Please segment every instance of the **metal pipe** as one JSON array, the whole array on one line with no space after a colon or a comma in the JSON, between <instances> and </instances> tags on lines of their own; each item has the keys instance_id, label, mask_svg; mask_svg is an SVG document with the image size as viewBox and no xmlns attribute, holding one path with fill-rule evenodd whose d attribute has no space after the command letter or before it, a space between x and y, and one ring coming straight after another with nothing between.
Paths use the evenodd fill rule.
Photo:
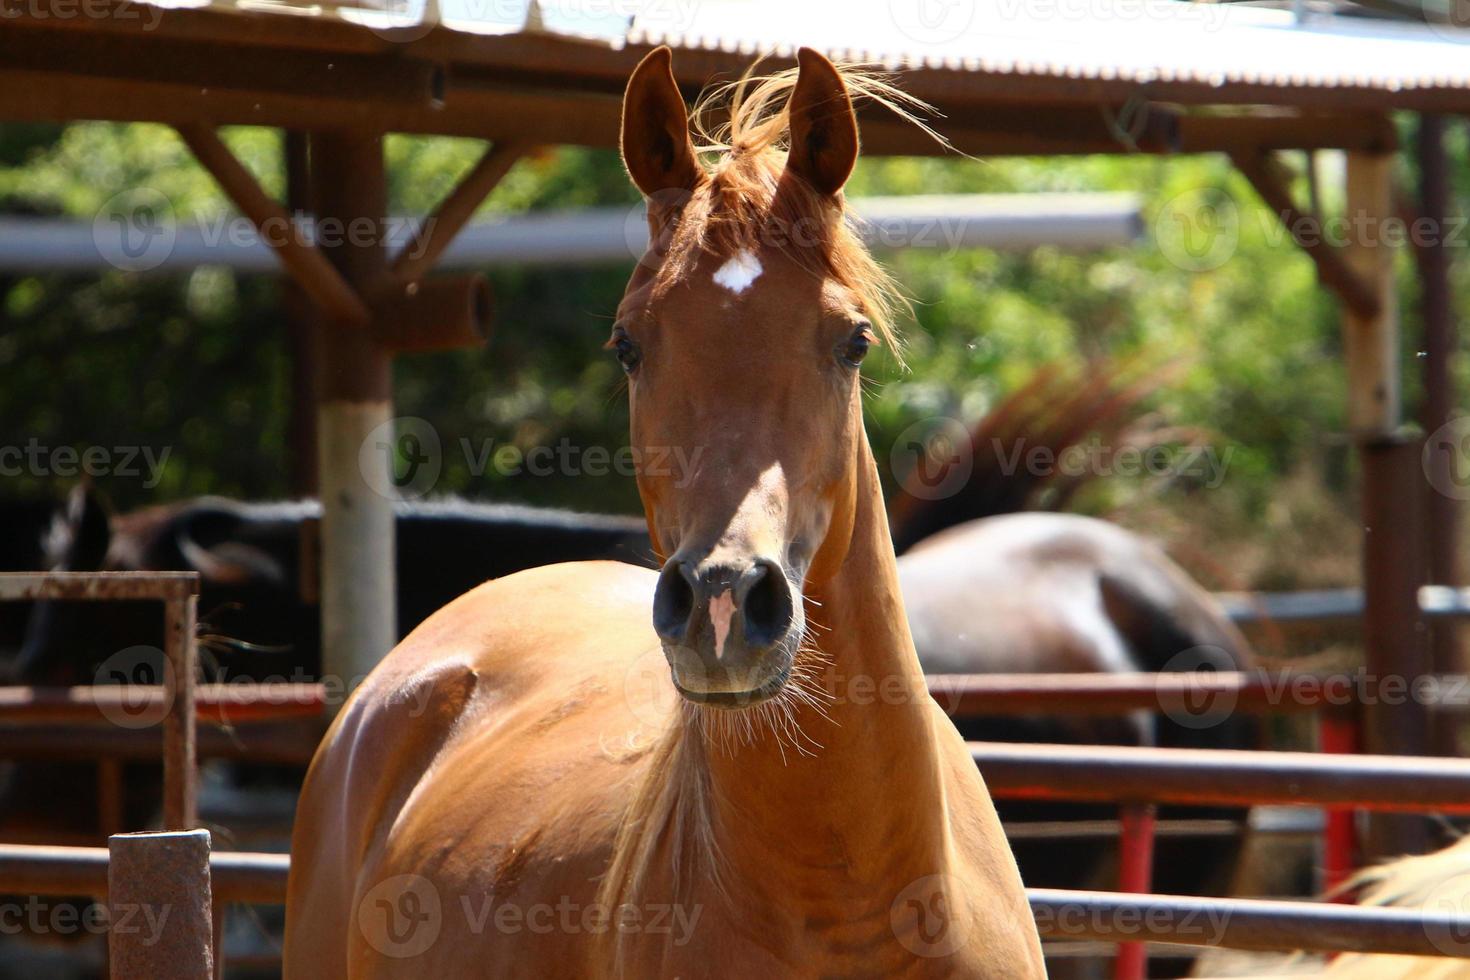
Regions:
<instances>
[{"instance_id":1,"label":"metal pipe","mask_svg":"<svg viewBox=\"0 0 1470 980\"><path fill-rule=\"evenodd\" d=\"M109 848L0 844L0 891L11 894L62 895L85 895L100 899L108 898L109 891ZM208 855L213 895L219 904L281 904L285 900L289 855L257 852L213 852Z\"/></svg>"},{"instance_id":2,"label":"metal pipe","mask_svg":"<svg viewBox=\"0 0 1470 980\"><path fill-rule=\"evenodd\" d=\"M184 831L194 828L197 823L197 771L195 691L197 664L196 624L197 596L191 595L181 599L172 599L165 603L165 679L167 710L163 721L164 743L164 825L167 830Z\"/></svg>"},{"instance_id":3,"label":"metal pipe","mask_svg":"<svg viewBox=\"0 0 1470 980\"><path fill-rule=\"evenodd\" d=\"M162 717L169 698L165 687L158 685L91 685L61 688L0 687L0 725L64 724L97 727L114 726L121 711L132 717ZM197 685L195 691L196 720L201 724L219 725L320 716L326 696L322 684L276 684L234 683Z\"/></svg>"},{"instance_id":4,"label":"metal pipe","mask_svg":"<svg viewBox=\"0 0 1470 980\"><path fill-rule=\"evenodd\" d=\"M970 751L994 797L1078 801L1250 806L1264 804L1354 807L1388 813L1470 814L1470 760L1369 755L1330 757L1301 752L1144 748L1110 746L1042 745L970 742Z\"/></svg>"},{"instance_id":5,"label":"metal pipe","mask_svg":"<svg viewBox=\"0 0 1470 980\"><path fill-rule=\"evenodd\" d=\"M1369 908L1307 902L1199 898L1028 888L1028 897L1042 934L1048 938L1108 941L1154 941L1244 949L1376 952L1443 957L1456 947L1443 939L1465 934L1470 927L1466 918L1423 909ZM0 891L25 894L106 894L108 852L101 848L70 848L0 845ZM214 899L221 903L283 904L289 871L288 855L226 852L209 856Z\"/></svg>"},{"instance_id":6,"label":"metal pipe","mask_svg":"<svg viewBox=\"0 0 1470 980\"><path fill-rule=\"evenodd\" d=\"M1140 200L1131 194L1056 193L856 198L850 202L871 244L882 249L941 249L986 248L1017 250L1046 245L1081 250L1128 244L1143 231ZM443 246L436 270L462 270L498 266L533 267L633 263L646 247L647 231L641 205L555 213L486 218L470 224ZM94 271L105 266L101 256L120 254L124 229L114 224L0 216L0 271ZM226 232L223 218L175 225L172 246L155 271L186 271L204 265L222 265L244 272L275 273L281 265L252 227ZM411 274L420 274L410 261L416 236L428 235L429 223L423 218L397 217L387 220L385 239L398 247Z\"/></svg>"},{"instance_id":7,"label":"metal pipe","mask_svg":"<svg viewBox=\"0 0 1470 980\"><path fill-rule=\"evenodd\" d=\"M0 573L0 601L81 600L170 600L198 594L199 576L197 572L151 572L46 572Z\"/></svg>"},{"instance_id":8,"label":"metal pipe","mask_svg":"<svg viewBox=\"0 0 1470 980\"><path fill-rule=\"evenodd\" d=\"M1151 804L1129 804L1120 807L1119 872L1118 892L1130 894L1146 894L1152 890L1152 879L1157 809ZM1125 942L1118 945L1114 966L1114 980L1143 980L1147 975L1147 948L1142 942Z\"/></svg>"},{"instance_id":9,"label":"metal pipe","mask_svg":"<svg viewBox=\"0 0 1470 980\"><path fill-rule=\"evenodd\" d=\"M1142 895L1032 888L1026 891L1042 937L1051 939L1156 942L1253 950L1384 953L1438 957L1455 956L1462 947L1451 939L1470 931L1470 918L1417 908L1373 908L1304 902Z\"/></svg>"}]
</instances>

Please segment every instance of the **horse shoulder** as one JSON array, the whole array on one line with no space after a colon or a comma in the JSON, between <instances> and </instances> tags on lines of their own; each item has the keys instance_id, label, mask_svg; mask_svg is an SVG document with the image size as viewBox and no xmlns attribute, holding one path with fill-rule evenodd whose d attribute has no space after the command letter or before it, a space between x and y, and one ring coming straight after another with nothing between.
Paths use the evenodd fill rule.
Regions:
<instances>
[{"instance_id":1,"label":"horse shoulder","mask_svg":"<svg viewBox=\"0 0 1470 980\"><path fill-rule=\"evenodd\" d=\"M485 879L504 892L521 879L541 875L541 855L554 854L556 863L579 851L602 856L616 820L614 780L586 779L599 765L620 772L641 755L628 732L638 726L619 695L634 651L653 642L646 620L652 574L613 561L541 567L487 583L454 601L424 622L375 669L344 706L311 764L299 806L293 851L286 961L291 976L339 976L376 936L371 922L357 921L382 903L391 910L405 895L373 896L409 881L433 882L413 869L448 866L451 900L455 917ZM546 841L517 829L545 819L548 806L576 816L553 826ZM577 825L592 843L578 846L556 828ZM573 789L548 799L546 786L559 780ZM460 858L457 865L443 854L450 841ZM436 950L453 953L453 943L440 943ZM607 831L595 833L599 816Z\"/></svg>"}]
</instances>

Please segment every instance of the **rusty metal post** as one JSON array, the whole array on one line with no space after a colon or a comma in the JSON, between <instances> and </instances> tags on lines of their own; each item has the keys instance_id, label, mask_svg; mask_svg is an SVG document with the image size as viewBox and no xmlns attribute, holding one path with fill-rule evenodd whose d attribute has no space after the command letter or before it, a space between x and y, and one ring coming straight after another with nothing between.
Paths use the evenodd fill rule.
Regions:
<instances>
[{"instance_id":1,"label":"rusty metal post","mask_svg":"<svg viewBox=\"0 0 1470 980\"><path fill-rule=\"evenodd\" d=\"M1325 810L1325 825L1322 843L1322 860L1319 884L1319 892L1329 892L1345 881L1357 867L1356 812L1344 806ZM1357 711L1349 709L1323 710L1318 716L1318 750L1324 754L1353 755L1362 752Z\"/></svg>"},{"instance_id":2,"label":"rusty metal post","mask_svg":"<svg viewBox=\"0 0 1470 980\"><path fill-rule=\"evenodd\" d=\"M320 536L323 673L353 686L392 648L397 638L393 458L391 354L363 324L338 322L318 309L317 356L318 477L323 510ZM389 282L389 269L384 240L387 205L382 139L378 134L313 133L310 146L312 196L318 223L318 243L348 284L370 305Z\"/></svg>"},{"instance_id":3,"label":"rusty metal post","mask_svg":"<svg viewBox=\"0 0 1470 980\"><path fill-rule=\"evenodd\" d=\"M1118 892L1130 894L1145 894L1151 892L1156 826L1156 806L1145 803L1128 803L1120 807L1119 874ZM1114 967L1114 980L1144 980L1147 976L1147 945L1142 942L1123 942L1118 944Z\"/></svg>"},{"instance_id":4,"label":"rusty metal post","mask_svg":"<svg viewBox=\"0 0 1470 980\"><path fill-rule=\"evenodd\" d=\"M287 443L292 491L297 497L315 497L318 491L317 464L316 397L315 392L317 368L311 301L294 278L287 276L281 280L281 300L291 361L291 399ZM314 213L310 198L310 177L307 134L288 130L282 135L286 175L286 208L292 219Z\"/></svg>"},{"instance_id":5,"label":"rusty metal post","mask_svg":"<svg viewBox=\"0 0 1470 980\"><path fill-rule=\"evenodd\" d=\"M197 595L165 601L165 674L167 713L164 719L164 825L167 830L181 831L193 829L197 822L196 784L197 780L195 691L197 663L196 621L197 611Z\"/></svg>"},{"instance_id":6,"label":"rusty metal post","mask_svg":"<svg viewBox=\"0 0 1470 980\"><path fill-rule=\"evenodd\" d=\"M1422 492L1419 439L1402 435L1359 443L1363 479L1362 523L1365 531L1363 563L1365 605L1363 631L1366 672L1378 685L1370 689L1363 708L1365 752L1383 755L1430 755L1430 715L1427 705L1416 701L1414 681L1432 672L1417 596L1422 580L1422 536L1417 519ZM1430 850L1429 827L1422 818L1369 816L1364 851L1370 860Z\"/></svg>"},{"instance_id":7,"label":"rusty metal post","mask_svg":"<svg viewBox=\"0 0 1470 980\"><path fill-rule=\"evenodd\" d=\"M108 887L110 976L115 980L210 980L214 971L212 941L213 934L210 870L210 835L205 829L188 831L113 835L109 840Z\"/></svg>"},{"instance_id":8,"label":"rusty metal post","mask_svg":"<svg viewBox=\"0 0 1470 980\"><path fill-rule=\"evenodd\" d=\"M1400 345L1393 249L1386 233L1388 220L1393 216L1392 155L1356 152L1347 155L1347 258L1357 275L1370 284L1379 301L1374 314L1344 308L1344 340L1348 385L1348 423L1357 444L1362 470L1362 575L1365 607L1363 629L1365 668L1380 683L1391 677L1409 686L1427 670L1417 592L1421 579L1416 503L1423 494L1417 446L1401 436ZM1381 688L1364 710L1364 745L1370 753L1423 755L1428 749L1427 709L1410 698L1390 699ZM1367 858L1422 851L1428 843L1423 820L1371 818L1365 849Z\"/></svg>"},{"instance_id":9,"label":"rusty metal post","mask_svg":"<svg viewBox=\"0 0 1470 980\"><path fill-rule=\"evenodd\" d=\"M1448 169L1444 144L1445 119L1437 115L1421 115L1416 139L1420 184L1420 227L1416 224L1413 244L1421 285L1422 338L1420 343L1423 392L1418 419L1425 433L1431 437L1450 421L1456 406L1450 364L1457 348L1457 328L1453 310L1449 251L1445 239L1451 207ZM1426 471L1424 526L1428 578L1434 584L1455 586L1463 583L1464 566L1459 552L1460 500L1439 488L1454 486L1451 470L1453 459L1450 452L1426 451L1423 461ZM1465 669L1460 623L1443 619L1430 625L1431 660L1437 673L1457 673ZM1459 755L1460 718L1440 714L1433 719L1433 744L1438 755Z\"/></svg>"}]
</instances>

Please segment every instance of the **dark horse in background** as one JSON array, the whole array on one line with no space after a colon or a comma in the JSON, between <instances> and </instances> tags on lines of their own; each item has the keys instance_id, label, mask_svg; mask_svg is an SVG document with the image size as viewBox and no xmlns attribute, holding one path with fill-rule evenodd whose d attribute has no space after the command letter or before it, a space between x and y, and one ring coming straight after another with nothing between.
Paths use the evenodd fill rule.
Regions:
<instances>
[{"instance_id":1,"label":"dark horse in background","mask_svg":"<svg viewBox=\"0 0 1470 980\"><path fill-rule=\"evenodd\" d=\"M918 653L928 673L1118 672L1181 669L1247 669L1255 664L1248 646L1212 599L1157 548L1118 526L1086 517L1027 510L1038 505L1062 506L1081 481L1057 473L1005 469L1002 449L1044 447L1056 455L1090 437L1118 443L1134 437L1135 408L1156 382L1125 382L1122 370L1103 369L1080 379L1049 369L1002 403L970 435L974 472L960 491L934 501L900 486L890 503L901 581ZM193 570L201 573L201 644L207 672L218 679L309 680L320 673L320 637L313 561L318 502L252 503L205 497L106 518L96 497L82 488L49 532L49 567L78 569ZM452 599L486 580L552 562L608 558L657 567L643 519L448 500L399 503L397 521L400 636ZM158 641L160 617L154 605L39 603L10 672L13 683L41 684L91 683L100 664L122 647ZM1211 747L1249 747L1255 731L1244 718L1202 730L1186 728L1161 715L1141 713L1121 719L1038 717L961 720L959 729L971 739ZM1089 841L1019 843L1015 850L1031 885L1078 885L1080 869L1096 869L1107 849ZM1212 857L1193 845L1188 862L1159 860L1159 889L1199 892L1203 868L1228 866L1233 840ZM999 802L1002 818L1040 820L1112 816L1108 808ZM141 792L138 806L152 805L150 794Z\"/></svg>"}]
</instances>

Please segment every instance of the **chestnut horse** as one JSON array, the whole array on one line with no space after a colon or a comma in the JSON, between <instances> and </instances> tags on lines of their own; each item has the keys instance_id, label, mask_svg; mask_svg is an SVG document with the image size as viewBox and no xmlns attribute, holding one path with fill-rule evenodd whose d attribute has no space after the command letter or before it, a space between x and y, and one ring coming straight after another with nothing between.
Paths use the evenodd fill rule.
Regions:
<instances>
[{"instance_id":1,"label":"chestnut horse","mask_svg":"<svg viewBox=\"0 0 1470 980\"><path fill-rule=\"evenodd\" d=\"M691 474L640 472L638 483L661 572L607 562L548 565L484 584L433 615L390 654L341 710L309 770L294 831L285 956L287 977L464 977L1044 976L1040 946L1021 882L985 786L956 730L927 694L905 618L876 466L863 430L858 365L872 343L890 338L888 281L846 226L841 191L859 151L849 89L892 101L893 89L803 48L798 69L733 87L728 131L710 168L696 154L667 48L656 49L635 69L624 100L623 160L648 202L653 245L628 286L609 345L628 372L633 447L702 449Z\"/></svg>"}]
</instances>

